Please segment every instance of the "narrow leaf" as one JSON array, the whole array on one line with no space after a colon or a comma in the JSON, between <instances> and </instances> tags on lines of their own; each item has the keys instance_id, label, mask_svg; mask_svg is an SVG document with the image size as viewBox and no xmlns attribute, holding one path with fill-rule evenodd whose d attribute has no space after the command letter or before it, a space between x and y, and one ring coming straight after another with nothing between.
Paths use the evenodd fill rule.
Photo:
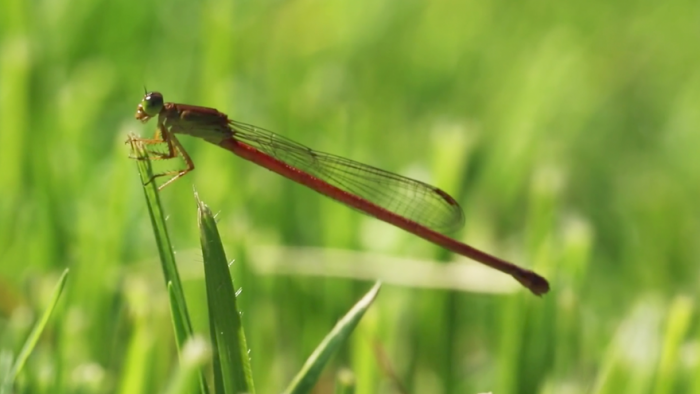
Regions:
<instances>
[{"instance_id":1,"label":"narrow leaf","mask_svg":"<svg viewBox=\"0 0 700 394\"><path fill-rule=\"evenodd\" d=\"M323 340L308 359L302 368L285 391L285 393L294 394L306 393L310 392L320 376L323 369L331 357L346 340L357 325L359 321L378 294L381 284L380 282L376 282L369 292L358 301L355 305L335 326L331 331Z\"/></svg>"},{"instance_id":2,"label":"narrow leaf","mask_svg":"<svg viewBox=\"0 0 700 394\"><path fill-rule=\"evenodd\" d=\"M30 333L18 355L10 372L8 378L14 381L26 362L26 361L33 350L51 315L56 306L66 282L69 269L65 269L60 278L53 291L48 308L44 312L39 320L35 324Z\"/></svg>"},{"instance_id":3,"label":"narrow leaf","mask_svg":"<svg viewBox=\"0 0 700 394\"><path fill-rule=\"evenodd\" d=\"M199 210L199 220L201 243L203 255L212 345L215 353L214 362L215 388L217 393L254 393L254 389L249 354L241 319L236 300L236 294L228 268L228 262L226 258L214 217L209 209L199 198L195 192L195 196Z\"/></svg>"}]
</instances>

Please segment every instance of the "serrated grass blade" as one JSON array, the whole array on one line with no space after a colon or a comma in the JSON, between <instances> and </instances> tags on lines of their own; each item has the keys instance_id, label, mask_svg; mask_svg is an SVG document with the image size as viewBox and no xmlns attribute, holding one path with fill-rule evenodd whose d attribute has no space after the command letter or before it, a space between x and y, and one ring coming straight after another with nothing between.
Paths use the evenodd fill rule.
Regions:
<instances>
[{"instance_id":1,"label":"serrated grass blade","mask_svg":"<svg viewBox=\"0 0 700 394\"><path fill-rule=\"evenodd\" d=\"M152 181L153 177L152 167L147 153L142 144L134 139L130 139L133 154L138 158L136 161L142 183L148 209L160 258L166 286L172 286L172 294L184 316L183 320L185 332L177 332L178 328L176 325L176 332L178 341L178 348L181 348L185 340L192 335L192 326L187 310L185 299L174 256L165 221L165 217L160 200L156 183Z\"/></svg>"},{"instance_id":2,"label":"serrated grass blade","mask_svg":"<svg viewBox=\"0 0 700 394\"><path fill-rule=\"evenodd\" d=\"M236 302L236 295L231 277L228 268L228 264L217 228L216 221L208 207L203 203L195 192L195 197L198 205L201 242L203 256L212 345L215 353L214 364L215 385L217 393L254 393L251 365L245 335Z\"/></svg>"}]
</instances>

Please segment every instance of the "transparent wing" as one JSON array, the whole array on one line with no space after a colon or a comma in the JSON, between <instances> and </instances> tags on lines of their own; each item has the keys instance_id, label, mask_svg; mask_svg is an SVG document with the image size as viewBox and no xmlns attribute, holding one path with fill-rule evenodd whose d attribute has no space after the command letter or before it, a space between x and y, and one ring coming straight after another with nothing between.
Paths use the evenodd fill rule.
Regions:
<instances>
[{"instance_id":1,"label":"transparent wing","mask_svg":"<svg viewBox=\"0 0 700 394\"><path fill-rule=\"evenodd\" d=\"M463 211L456 201L444 191L428 184L334 155L316 151L264 129L252 125L230 120L234 138L255 148L260 151L349 193L356 195L390 211L441 233L449 233L462 227L464 220Z\"/></svg>"}]
</instances>

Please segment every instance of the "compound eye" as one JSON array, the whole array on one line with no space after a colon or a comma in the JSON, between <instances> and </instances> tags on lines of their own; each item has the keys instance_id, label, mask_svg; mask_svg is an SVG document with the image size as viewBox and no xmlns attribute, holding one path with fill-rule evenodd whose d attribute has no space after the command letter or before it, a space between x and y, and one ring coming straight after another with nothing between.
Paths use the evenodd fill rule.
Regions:
<instances>
[{"instance_id":1,"label":"compound eye","mask_svg":"<svg viewBox=\"0 0 700 394\"><path fill-rule=\"evenodd\" d=\"M164 105L163 101L163 97L161 93L157 92L148 92L144 97L141 103L141 107L144 113L149 117L154 117L160 112Z\"/></svg>"}]
</instances>

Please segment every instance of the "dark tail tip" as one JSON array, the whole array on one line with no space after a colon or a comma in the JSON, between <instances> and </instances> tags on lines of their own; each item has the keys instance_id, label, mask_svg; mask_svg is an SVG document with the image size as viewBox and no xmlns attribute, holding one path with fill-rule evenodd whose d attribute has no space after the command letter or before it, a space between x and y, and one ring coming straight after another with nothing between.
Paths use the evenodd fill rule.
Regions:
<instances>
[{"instance_id":1,"label":"dark tail tip","mask_svg":"<svg viewBox=\"0 0 700 394\"><path fill-rule=\"evenodd\" d=\"M530 271L524 271L524 272L513 274L513 277L520 283L531 291L534 295L540 296L547 293L550 289L548 281L546 279L535 273Z\"/></svg>"}]
</instances>

